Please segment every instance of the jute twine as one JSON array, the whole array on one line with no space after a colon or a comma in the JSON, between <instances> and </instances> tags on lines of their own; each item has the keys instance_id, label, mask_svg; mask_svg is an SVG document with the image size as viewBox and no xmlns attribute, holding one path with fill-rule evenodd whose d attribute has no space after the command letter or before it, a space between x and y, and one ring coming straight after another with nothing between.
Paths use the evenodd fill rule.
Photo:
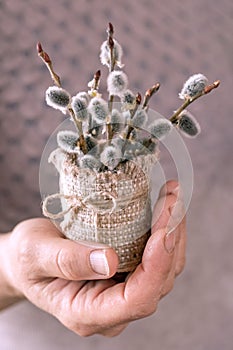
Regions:
<instances>
[{"instance_id":1,"label":"jute twine","mask_svg":"<svg viewBox=\"0 0 233 350\"><path fill-rule=\"evenodd\" d=\"M71 157L57 150L51 155L50 159L56 166L59 172L60 178L59 180L60 192L49 196L43 201L43 211L44 215L52 219L64 218L60 224L61 230L67 238L78 241L91 241L103 243L114 248L119 257L119 261L118 272L128 272L134 270L141 260L144 248L150 234L151 220L150 186L149 173L151 166L155 160L155 156L149 155L138 160L137 163L130 161L120 164L113 172L109 171L97 173L78 168L73 162ZM54 214L48 210L49 202L53 203L58 198L61 202L62 210L58 213Z\"/></svg>"}]
</instances>

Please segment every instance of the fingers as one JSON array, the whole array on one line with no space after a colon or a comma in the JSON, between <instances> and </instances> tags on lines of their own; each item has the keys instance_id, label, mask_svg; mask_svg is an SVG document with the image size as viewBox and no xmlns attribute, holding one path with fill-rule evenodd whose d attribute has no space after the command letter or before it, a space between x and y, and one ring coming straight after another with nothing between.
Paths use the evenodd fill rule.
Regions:
<instances>
[{"instance_id":1,"label":"fingers","mask_svg":"<svg viewBox=\"0 0 233 350\"><path fill-rule=\"evenodd\" d=\"M136 270L128 279L128 285L126 291L126 298L133 300L136 304L139 299L144 306L144 311L148 314L155 311L159 299L173 288L175 276L181 272L184 266L185 258L185 250L186 234L185 219L182 220L184 213L183 205L177 199L178 191L178 184L174 181L164 186L160 193L160 196L155 207L152 230L152 235L149 240L145 249L141 265ZM138 316L141 315L142 310L139 309ZM143 285L146 287L143 291L142 288Z\"/></svg>"},{"instance_id":2,"label":"fingers","mask_svg":"<svg viewBox=\"0 0 233 350\"><path fill-rule=\"evenodd\" d=\"M127 323L120 325L102 330L97 333L100 334L106 337L114 337L118 335L123 332L123 331L128 325L128 323ZM94 334L96 333L92 333L92 335Z\"/></svg>"},{"instance_id":3,"label":"fingers","mask_svg":"<svg viewBox=\"0 0 233 350\"><path fill-rule=\"evenodd\" d=\"M126 285L124 296L131 314L129 315L130 319L135 319L147 316L156 311L157 304L162 292L162 289L167 279L173 263L173 259L175 244L175 238L174 233L171 234L167 243L169 247L169 252L165 245L166 229L161 229L154 232L150 238L145 249L142 262L135 271L129 278Z\"/></svg>"},{"instance_id":4,"label":"fingers","mask_svg":"<svg viewBox=\"0 0 233 350\"><path fill-rule=\"evenodd\" d=\"M178 196L180 189L178 182L175 180L169 180L171 181L167 181L162 187L159 193L159 197L161 198L162 197L170 194L174 194L174 195Z\"/></svg>"},{"instance_id":5,"label":"fingers","mask_svg":"<svg viewBox=\"0 0 233 350\"><path fill-rule=\"evenodd\" d=\"M185 263L186 243L186 230L185 217L175 230L176 232L176 247L174 257L174 262L173 262L171 270L165 283L162 291L161 298L169 293L173 288L175 280L175 277L179 275L182 271L184 267Z\"/></svg>"},{"instance_id":6,"label":"fingers","mask_svg":"<svg viewBox=\"0 0 233 350\"><path fill-rule=\"evenodd\" d=\"M99 327L93 326L95 327L86 327L78 331L77 333L82 336L91 336L97 334L104 335L102 336L109 337L114 337L118 335L123 332L123 331L128 325L128 323L124 323L124 324L113 326L110 327L101 325Z\"/></svg>"},{"instance_id":7,"label":"fingers","mask_svg":"<svg viewBox=\"0 0 233 350\"><path fill-rule=\"evenodd\" d=\"M20 238L21 236L19 263L22 264L29 274L31 279L46 277L58 277L69 280L84 280L108 278L115 274L118 263L118 258L113 249L101 244L82 242L75 242L61 237L59 232L51 222L45 219L32 219L20 224L17 230L21 231Z\"/></svg>"},{"instance_id":8,"label":"fingers","mask_svg":"<svg viewBox=\"0 0 233 350\"><path fill-rule=\"evenodd\" d=\"M166 226L167 228L168 236L174 229L174 233L176 238L176 247L174 255L174 259L171 270L163 287L161 297L167 294L172 290L174 283L175 277L182 272L185 264L186 233L186 222L185 217L184 206L182 200L176 198L180 193L180 189L178 183L175 181L170 181L164 185L160 192L160 196L154 212L155 220L154 229L158 228L161 226ZM163 206L162 210L159 208ZM160 210L158 215L158 209ZM162 206L161 201L163 204Z\"/></svg>"},{"instance_id":9,"label":"fingers","mask_svg":"<svg viewBox=\"0 0 233 350\"><path fill-rule=\"evenodd\" d=\"M187 237L186 228L186 218L183 218L183 219L179 226L180 234L180 238L179 243L177 249L177 254L176 263L175 274L176 276L180 274L184 268L185 264L186 256L186 241Z\"/></svg>"},{"instance_id":10,"label":"fingers","mask_svg":"<svg viewBox=\"0 0 233 350\"><path fill-rule=\"evenodd\" d=\"M176 228L176 227L181 221L185 214L184 205L181 196L181 191L179 185L177 181L171 180L173 181L169 181L161 188L158 199L155 205L152 221L152 225L155 230L163 227L167 227L169 231Z\"/></svg>"},{"instance_id":11,"label":"fingers","mask_svg":"<svg viewBox=\"0 0 233 350\"><path fill-rule=\"evenodd\" d=\"M169 253L165 247L164 241L166 233L165 229L161 229L151 236L146 247L142 262L130 276L126 283L116 283L105 289L106 286L102 283L102 291L95 287L96 296L91 295L91 299L95 301L92 310L94 314L94 324L97 325L101 324L103 328L108 330L113 327L122 325L133 320L148 316L155 311L162 292L162 289L167 279L173 263L174 255L174 251ZM78 309L80 311L80 298L73 300L73 310ZM172 238L172 233L168 238ZM77 302L79 307L75 307ZM102 282L111 282L110 280ZM175 239L173 243L175 247ZM87 313L83 311L83 315ZM100 314L98 310L102 311ZM93 316L89 315L91 319ZM171 240L170 247L172 245Z\"/></svg>"}]
</instances>

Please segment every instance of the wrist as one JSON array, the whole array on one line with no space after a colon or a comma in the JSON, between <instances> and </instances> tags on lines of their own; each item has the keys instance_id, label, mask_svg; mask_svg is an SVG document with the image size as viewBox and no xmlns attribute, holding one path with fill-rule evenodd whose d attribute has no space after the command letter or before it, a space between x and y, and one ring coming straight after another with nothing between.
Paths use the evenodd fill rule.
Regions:
<instances>
[{"instance_id":1,"label":"wrist","mask_svg":"<svg viewBox=\"0 0 233 350\"><path fill-rule=\"evenodd\" d=\"M11 264L10 261L10 256L11 256L9 240L10 240L10 233L6 233L8 234L0 234L0 310L13 304L19 301L24 298L23 294L18 290L14 286L12 282L11 284L11 277L10 279L11 274L10 269Z\"/></svg>"}]
</instances>

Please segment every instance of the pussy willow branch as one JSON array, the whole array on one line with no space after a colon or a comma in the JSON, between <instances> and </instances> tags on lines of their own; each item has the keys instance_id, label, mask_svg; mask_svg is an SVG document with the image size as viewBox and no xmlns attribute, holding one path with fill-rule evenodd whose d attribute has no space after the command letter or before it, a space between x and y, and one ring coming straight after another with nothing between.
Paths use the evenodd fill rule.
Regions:
<instances>
[{"instance_id":1,"label":"pussy willow branch","mask_svg":"<svg viewBox=\"0 0 233 350\"><path fill-rule=\"evenodd\" d=\"M136 95L136 103L135 107L132 111L130 115L130 119L131 121L134 115L135 115L138 108L141 102L142 98L141 99L141 94L138 92ZM125 132L125 140L129 139L132 132L135 128L135 127L130 124L128 125L127 126ZM132 137L131 138L132 140Z\"/></svg>"},{"instance_id":2,"label":"pussy willow branch","mask_svg":"<svg viewBox=\"0 0 233 350\"><path fill-rule=\"evenodd\" d=\"M133 140L132 133L132 132L135 128L134 126L130 124L130 121L129 124L126 127L122 136L121 137L123 140L124 138L124 143L122 147L122 154L124 154L127 143L127 140ZM130 116L130 120L131 121L137 110L141 102L141 94L139 93L137 93L136 98L136 105Z\"/></svg>"},{"instance_id":3,"label":"pussy willow branch","mask_svg":"<svg viewBox=\"0 0 233 350\"><path fill-rule=\"evenodd\" d=\"M144 96L143 102L142 104L142 108L146 110L148 109L148 104L151 97L158 91L160 87L160 83L156 83L156 84L151 87L151 88L147 90Z\"/></svg>"},{"instance_id":4,"label":"pussy willow branch","mask_svg":"<svg viewBox=\"0 0 233 350\"><path fill-rule=\"evenodd\" d=\"M70 107L68 107L68 109L69 113L73 120L78 131L79 137L78 143L80 146L81 151L85 154L87 153L87 147L84 136L83 131L82 122L76 118L75 114L72 108Z\"/></svg>"},{"instance_id":5,"label":"pussy willow branch","mask_svg":"<svg viewBox=\"0 0 233 350\"><path fill-rule=\"evenodd\" d=\"M184 102L173 115L169 118L172 123L176 123L179 119L179 117L182 111L186 109L189 105L199 98L209 93L220 85L220 80L218 80L213 83L205 87L204 90L197 94L196 96L192 97L188 97Z\"/></svg>"},{"instance_id":6,"label":"pussy willow branch","mask_svg":"<svg viewBox=\"0 0 233 350\"><path fill-rule=\"evenodd\" d=\"M136 103L135 107L130 113L130 118L132 119L134 115L135 115L137 111L139 106L141 103L142 98L140 93L138 92L136 95Z\"/></svg>"},{"instance_id":7,"label":"pussy willow branch","mask_svg":"<svg viewBox=\"0 0 233 350\"><path fill-rule=\"evenodd\" d=\"M48 54L44 51L40 42L38 42L37 47L38 56L40 57L47 67L51 76L51 77L54 82L56 86L61 87L61 83L60 78L54 71L53 67L52 62Z\"/></svg>"},{"instance_id":8,"label":"pussy willow branch","mask_svg":"<svg viewBox=\"0 0 233 350\"><path fill-rule=\"evenodd\" d=\"M113 38L114 30L112 23L109 23L108 30L107 28L108 38L108 44L110 51L110 65L109 70L111 73L114 69L115 64L114 49L114 42Z\"/></svg>"},{"instance_id":9,"label":"pussy willow branch","mask_svg":"<svg viewBox=\"0 0 233 350\"><path fill-rule=\"evenodd\" d=\"M114 43L113 39L114 29L112 24L110 22L107 30L108 36L108 44L110 51L110 59L109 72L111 72L113 71L115 66L114 47ZM112 129L110 121L110 116L111 116L114 98L114 96L113 95L109 95L108 106L109 112L109 116L107 117L106 124L106 134L107 140L111 140L113 135L112 134Z\"/></svg>"},{"instance_id":10,"label":"pussy willow branch","mask_svg":"<svg viewBox=\"0 0 233 350\"><path fill-rule=\"evenodd\" d=\"M56 86L61 87L61 83L60 78L55 72L53 68L52 62L49 55L44 51L40 42L38 42L37 47L38 56L40 57L45 64L48 69L52 79ZM87 152L87 148L85 140L83 133L82 122L77 119L73 110L69 105L67 109L78 131L79 135L79 141L80 147L84 154L88 153Z\"/></svg>"},{"instance_id":11,"label":"pussy willow branch","mask_svg":"<svg viewBox=\"0 0 233 350\"><path fill-rule=\"evenodd\" d=\"M94 78L94 84L93 89L97 91L98 91L101 74L101 71L99 70L95 73Z\"/></svg>"}]
</instances>

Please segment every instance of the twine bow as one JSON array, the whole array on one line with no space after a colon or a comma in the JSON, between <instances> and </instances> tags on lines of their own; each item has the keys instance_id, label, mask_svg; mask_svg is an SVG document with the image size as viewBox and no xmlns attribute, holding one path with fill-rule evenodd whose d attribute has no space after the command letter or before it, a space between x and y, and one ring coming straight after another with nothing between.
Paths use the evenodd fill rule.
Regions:
<instances>
[{"instance_id":1,"label":"twine bow","mask_svg":"<svg viewBox=\"0 0 233 350\"><path fill-rule=\"evenodd\" d=\"M112 194L110 192L104 191L106 192L101 192L97 194L106 197L107 195L112 202L112 206L111 208L101 209L95 204L91 202L96 198L97 193L93 193L83 198L81 196L75 195L67 195L60 193L53 194L46 197L43 202L42 204L42 208L43 214L47 217L51 219L57 219L61 218L71 210L83 208L85 207L91 209L97 213L102 214L111 213L115 210L117 206L116 197ZM59 199L61 200L62 198L66 200L69 204L68 208L57 213L51 213L48 209L48 207L49 201Z\"/></svg>"}]
</instances>

